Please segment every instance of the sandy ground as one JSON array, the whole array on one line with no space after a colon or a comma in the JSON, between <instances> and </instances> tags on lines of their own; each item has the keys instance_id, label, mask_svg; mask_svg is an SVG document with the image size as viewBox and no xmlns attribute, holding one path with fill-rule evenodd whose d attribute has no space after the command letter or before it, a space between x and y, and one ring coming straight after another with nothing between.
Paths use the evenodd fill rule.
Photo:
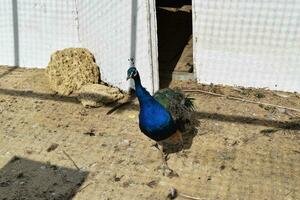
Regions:
<instances>
[{"instance_id":1,"label":"sandy ground","mask_svg":"<svg viewBox=\"0 0 300 200\"><path fill-rule=\"evenodd\" d=\"M195 99L197 117L200 122L197 133L189 138L190 144L185 144L186 149L182 152L170 154L169 166L178 173L179 177L164 177L157 168L160 164L160 155L155 148L151 146L152 142L139 132L137 103L120 109L110 115L105 115L109 107L90 109L83 108L75 98L57 96L49 89L44 70L0 67L0 200L11 200L15 199L30 200L71 200L156 199L166 199L170 188L174 187L181 193L209 200L241 199L288 200L300 199L300 136L299 113L251 104L195 93L190 93ZM239 90L227 87L203 86L190 83L172 83L177 86L202 89L259 101L283 105L300 109L300 98L295 94L256 90ZM185 199L180 196L176 199Z\"/></svg>"}]
</instances>

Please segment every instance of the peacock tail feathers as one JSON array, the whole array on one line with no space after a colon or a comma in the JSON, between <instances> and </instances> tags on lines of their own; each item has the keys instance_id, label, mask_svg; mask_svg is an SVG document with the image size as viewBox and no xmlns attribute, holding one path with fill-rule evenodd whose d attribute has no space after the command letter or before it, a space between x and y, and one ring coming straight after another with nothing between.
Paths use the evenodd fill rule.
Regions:
<instances>
[{"instance_id":1,"label":"peacock tail feathers","mask_svg":"<svg viewBox=\"0 0 300 200\"><path fill-rule=\"evenodd\" d=\"M166 88L160 90L156 92L153 96L156 100L170 112L173 118L177 123L178 127L181 131L185 131L185 128L188 123L192 121L192 114L194 110L193 99L193 98L187 96L182 92L178 89L174 89Z\"/></svg>"}]
</instances>

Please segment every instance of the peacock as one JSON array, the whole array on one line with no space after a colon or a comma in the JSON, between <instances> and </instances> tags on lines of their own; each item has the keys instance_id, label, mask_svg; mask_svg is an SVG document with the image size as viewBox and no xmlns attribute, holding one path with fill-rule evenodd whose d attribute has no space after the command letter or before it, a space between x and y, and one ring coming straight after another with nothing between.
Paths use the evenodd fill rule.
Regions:
<instances>
[{"instance_id":1,"label":"peacock","mask_svg":"<svg viewBox=\"0 0 300 200\"><path fill-rule=\"evenodd\" d=\"M138 99L140 108L139 117L139 127L141 132L156 142L154 146L161 151L162 157L162 168L165 175L166 169L173 174L173 170L168 167L167 162L167 158L168 154L165 153L163 147L167 144L180 144L183 149L183 142L182 133L186 130L187 126L191 121L192 113L194 109L192 98L185 96L179 89L175 90L168 88L162 89L156 92L153 96L142 86L140 76L138 70L134 67L130 67L127 72L127 79L133 79L135 83L135 92ZM160 149L161 145L162 149Z\"/></svg>"}]
</instances>

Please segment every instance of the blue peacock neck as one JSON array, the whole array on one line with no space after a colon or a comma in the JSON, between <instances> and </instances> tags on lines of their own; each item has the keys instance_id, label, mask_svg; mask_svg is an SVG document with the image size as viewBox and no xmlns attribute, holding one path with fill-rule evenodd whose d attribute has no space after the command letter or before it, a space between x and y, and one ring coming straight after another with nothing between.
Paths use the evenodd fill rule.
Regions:
<instances>
[{"instance_id":1,"label":"blue peacock neck","mask_svg":"<svg viewBox=\"0 0 300 200\"><path fill-rule=\"evenodd\" d=\"M147 90L142 86L139 74L134 78L135 85L136 97L137 95L140 105L146 101L147 99L151 99L153 98Z\"/></svg>"}]
</instances>

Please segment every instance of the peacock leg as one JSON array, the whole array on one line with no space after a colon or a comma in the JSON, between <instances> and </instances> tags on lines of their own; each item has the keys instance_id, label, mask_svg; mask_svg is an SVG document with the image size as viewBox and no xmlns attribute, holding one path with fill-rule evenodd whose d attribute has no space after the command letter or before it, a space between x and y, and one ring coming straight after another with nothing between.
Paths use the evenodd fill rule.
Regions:
<instances>
[{"instance_id":1,"label":"peacock leg","mask_svg":"<svg viewBox=\"0 0 300 200\"><path fill-rule=\"evenodd\" d=\"M158 167L162 170L162 174L165 176L171 177L178 176L178 175L175 171L170 168L169 167L167 162L168 158L168 156L169 154L164 152L162 147L162 149L158 146L160 146L164 147L161 145L163 144L159 145L159 143L156 143L154 146L160 151L162 159L162 163L160 167Z\"/></svg>"},{"instance_id":2,"label":"peacock leg","mask_svg":"<svg viewBox=\"0 0 300 200\"><path fill-rule=\"evenodd\" d=\"M182 151L184 148L184 143L183 138L181 132L179 137L180 143L180 144Z\"/></svg>"},{"instance_id":3,"label":"peacock leg","mask_svg":"<svg viewBox=\"0 0 300 200\"><path fill-rule=\"evenodd\" d=\"M153 146L158 149L161 154L163 164L167 165L167 158L164 152L163 153L163 149L160 148L159 143L155 143Z\"/></svg>"}]
</instances>

